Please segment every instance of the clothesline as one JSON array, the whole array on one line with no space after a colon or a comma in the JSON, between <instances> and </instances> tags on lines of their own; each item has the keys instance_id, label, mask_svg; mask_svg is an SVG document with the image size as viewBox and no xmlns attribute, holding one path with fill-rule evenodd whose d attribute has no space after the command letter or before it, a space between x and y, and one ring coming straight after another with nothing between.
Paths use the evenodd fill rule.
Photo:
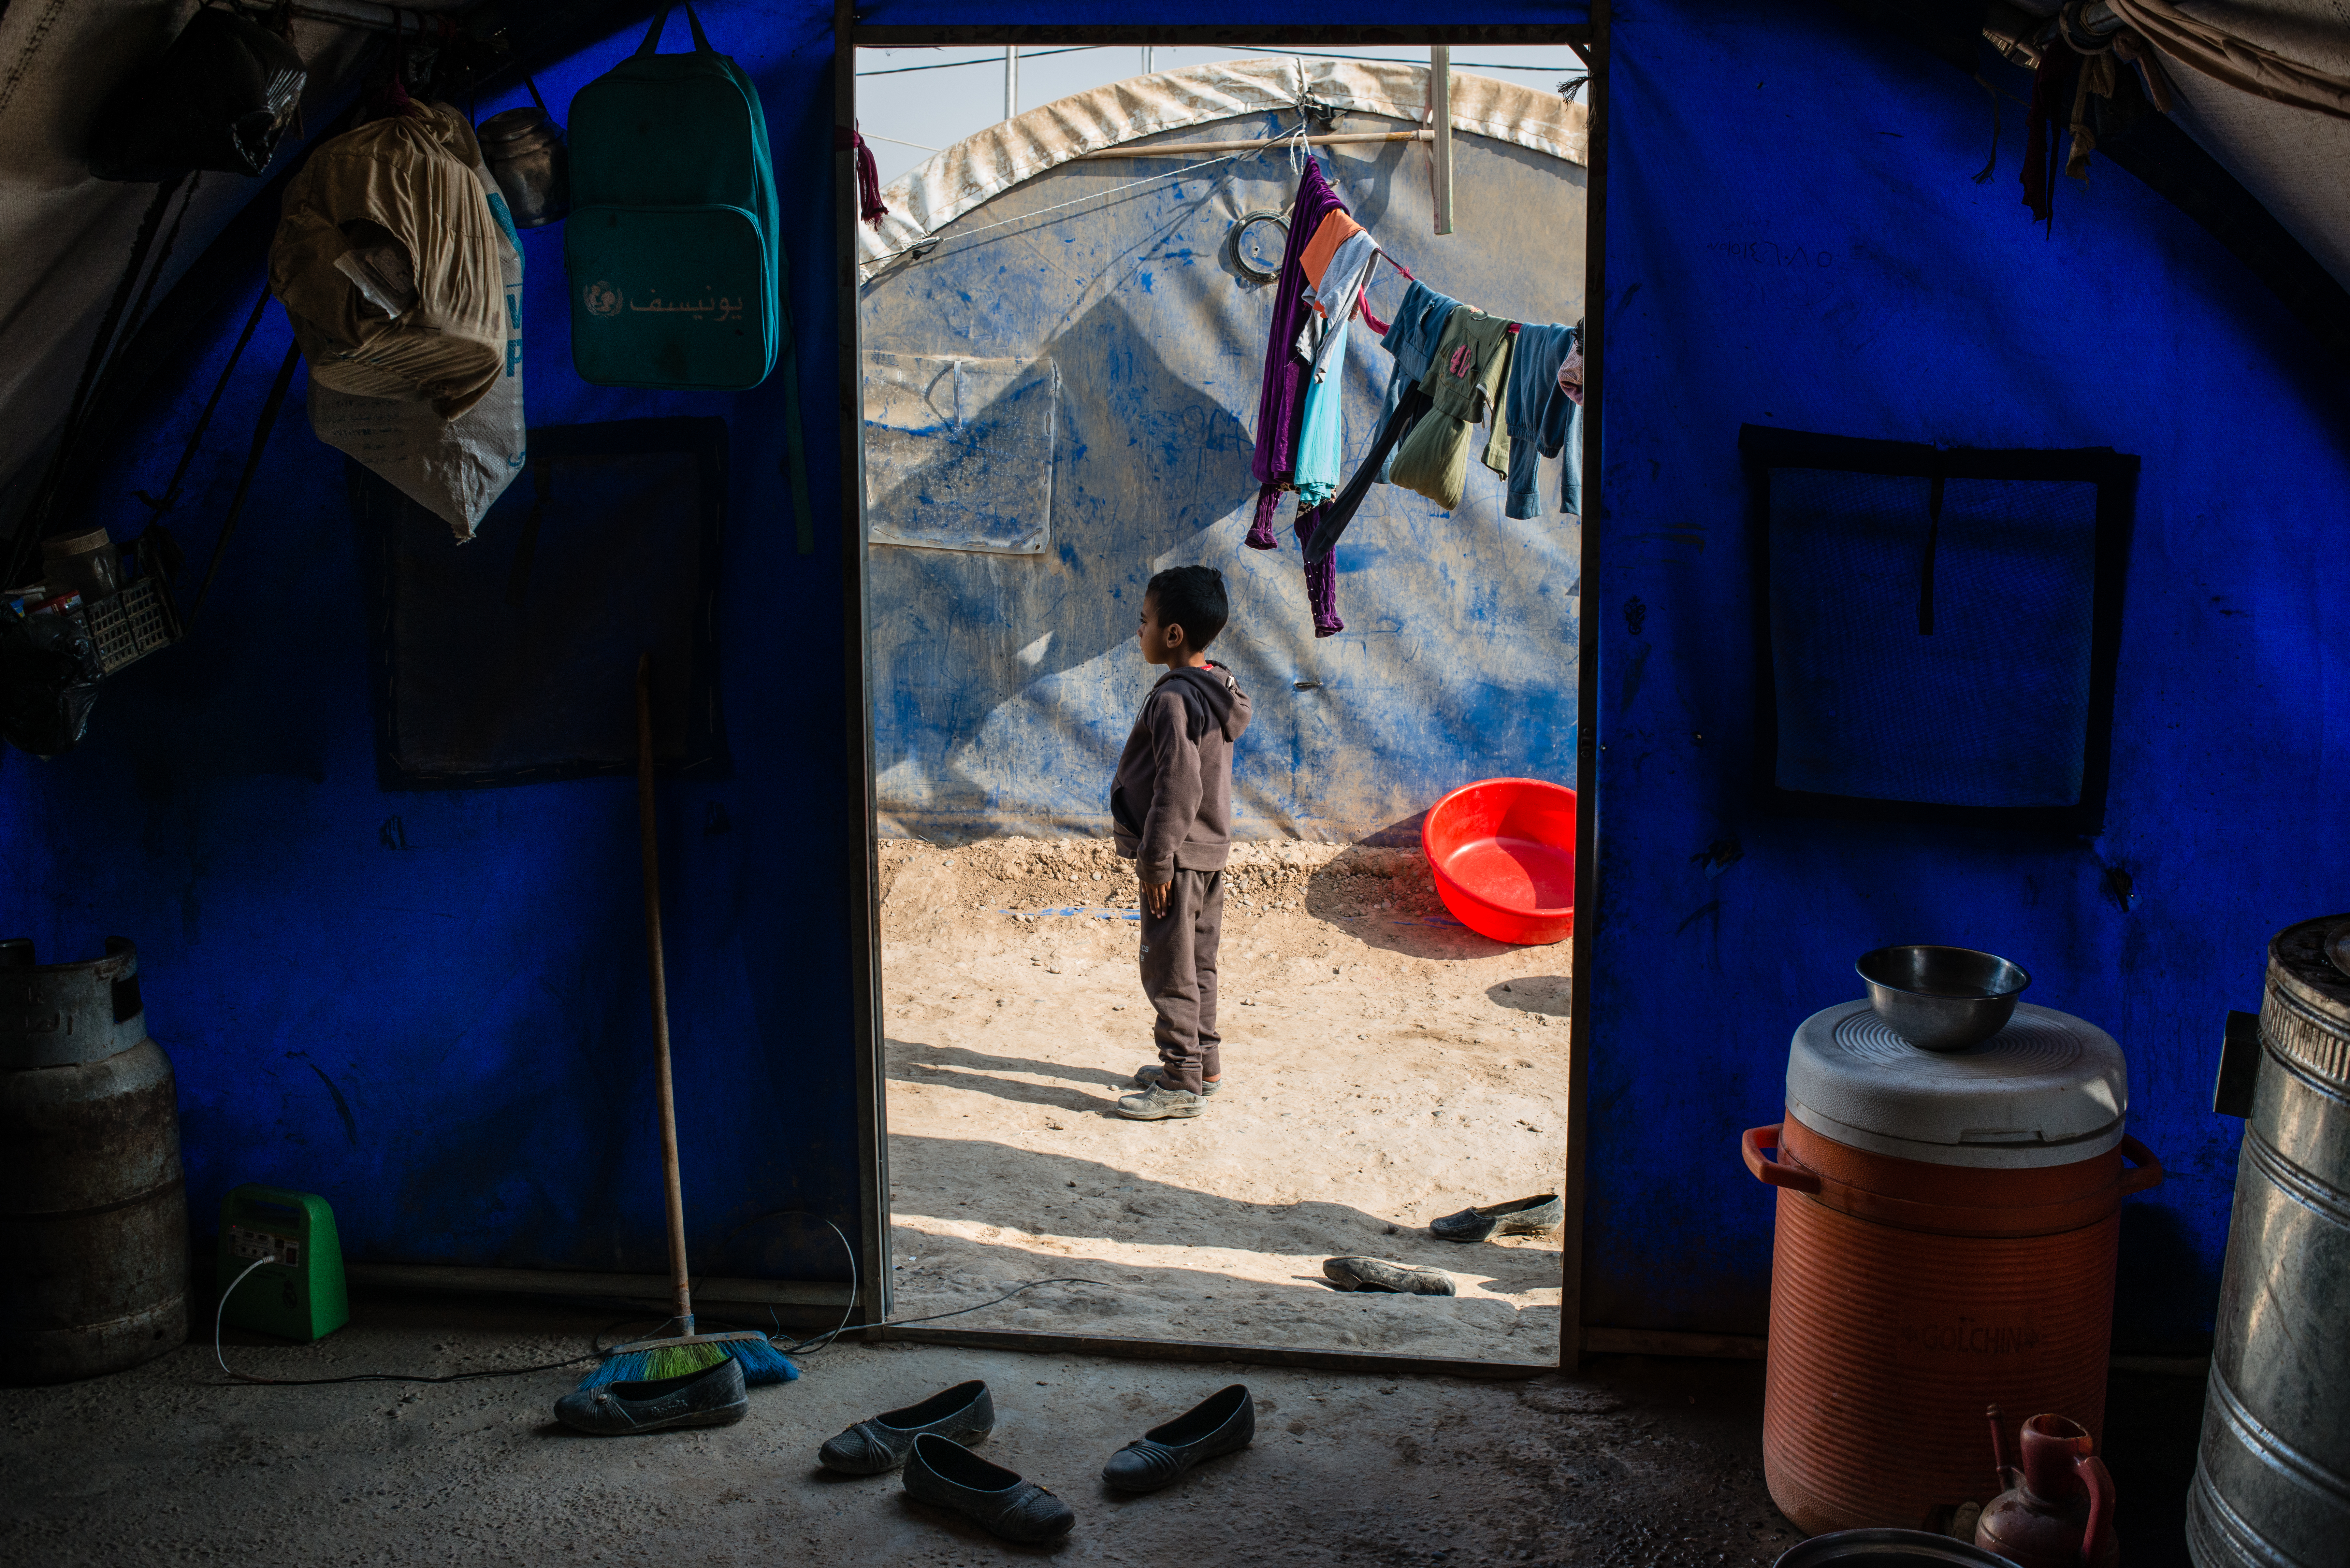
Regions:
<instances>
[{"instance_id":1,"label":"clothesline","mask_svg":"<svg viewBox=\"0 0 2350 1568\"><path fill-rule=\"evenodd\" d=\"M1383 249L1347 211L1317 163L1308 159L1291 207L1260 389L1253 471L1260 488L1245 545L1263 551L1281 548L1272 523L1284 493L1297 497L1293 530L1303 556L1306 594L1317 639L1345 630L1336 610L1335 547L1377 483L1394 483L1454 513L1464 497L1471 461L1471 425L1488 424L1479 462L1507 481L1506 515L1523 519L1540 515L1538 459L1561 457L1560 512L1580 514L1580 474L1575 452L1581 406L1580 326L1525 324L1497 317L1412 280L1390 326L1361 312L1394 361L1376 437L1342 486L1344 382L1353 318Z\"/></svg>"},{"instance_id":2,"label":"clothesline","mask_svg":"<svg viewBox=\"0 0 2350 1568\"><path fill-rule=\"evenodd\" d=\"M959 232L955 238L965 238L1016 224L1055 212L1117 194L1122 192L1179 177L1194 171L1274 148L1286 148L1309 138L1300 137L1305 123L1302 122L1287 135L1263 143L1232 143L1235 151L1172 170L1125 182L997 223ZM913 244L870 258L875 264L914 253L928 254L940 242L927 235Z\"/></svg>"},{"instance_id":3,"label":"clothesline","mask_svg":"<svg viewBox=\"0 0 2350 1568\"><path fill-rule=\"evenodd\" d=\"M1227 150L1236 152L1256 151L1277 145L1286 146L1301 140L1295 135L1255 141L1222 141L1125 145L1091 151L1076 155L1078 160L1126 159L1156 156L1186 156L1203 151ZM1352 132L1313 135L1301 139L1309 146L1433 141L1433 131L1425 130L1388 132Z\"/></svg>"}]
</instances>

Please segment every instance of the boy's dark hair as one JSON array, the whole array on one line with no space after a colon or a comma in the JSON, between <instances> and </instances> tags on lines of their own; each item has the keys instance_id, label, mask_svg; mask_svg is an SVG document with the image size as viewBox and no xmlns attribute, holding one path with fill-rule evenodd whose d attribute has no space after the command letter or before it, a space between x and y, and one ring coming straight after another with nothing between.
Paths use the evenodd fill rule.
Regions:
<instances>
[{"instance_id":1,"label":"boy's dark hair","mask_svg":"<svg viewBox=\"0 0 2350 1568\"><path fill-rule=\"evenodd\" d=\"M1229 619L1229 603L1222 573L1197 564L1161 570L1150 578L1146 590L1147 597L1157 601L1159 622L1181 627L1189 648L1204 650L1222 631Z\"/></svg>"}]
</instances>

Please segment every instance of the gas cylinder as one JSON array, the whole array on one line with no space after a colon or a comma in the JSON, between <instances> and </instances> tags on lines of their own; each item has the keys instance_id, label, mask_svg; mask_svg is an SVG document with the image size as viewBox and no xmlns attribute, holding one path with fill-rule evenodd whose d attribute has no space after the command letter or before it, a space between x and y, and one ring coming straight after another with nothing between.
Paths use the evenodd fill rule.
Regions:
<instances>
[{"instance_id":1,"label":"gas cylinder","mask_svg":"<svg viewBox=\"0 0 2350 1568\"><path fill-rule=\"evenodd\" d=\"M1763 1432L1765 1483L1781 1511L1809 1533L1874 1527L1936 1529L1963 1502L1989 1502L1997 1489L1979 1456L1985 1405L2069 1414L2094 1438L2102 1428L2121 1199L2159 1182L2159 1162L2125 1131L2128 1084L2123 1052L2102 1029L2054 1010L2022 1003L2002 1032L1966 1050L1927 1052L1897 1036L1864 1000L1820 1011L1797 1029L1789 1054L1785 1122L1744 1133L1742 1158L1756 1179L1778 1189Z\"/></svg>"},{"instance_id":2,"label":"gas cylinder","mask_svg":"<svg viewBox=\"0 0 2350 1568\"><path fill-rule=\"evenodd\" d=\"M23 1384L67 1380L121 1370L172 1350L186 1339L187 1225L172 1069L162 1050L147 1035L135 946L112 936L102 959L38 967L29 940L0 940L0 1383Z\"/></svg>"}]
</instances>

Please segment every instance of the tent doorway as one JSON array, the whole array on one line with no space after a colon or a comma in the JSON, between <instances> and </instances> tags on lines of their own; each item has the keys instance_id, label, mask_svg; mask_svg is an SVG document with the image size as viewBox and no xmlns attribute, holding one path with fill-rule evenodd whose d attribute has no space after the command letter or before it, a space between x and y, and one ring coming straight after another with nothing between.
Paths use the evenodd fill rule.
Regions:
<instances>
[{"instance_id":1,"label":"tent doorway","mask_svg":"<svg viewBox=\"0 0 2350 1568\"><path fill-rule=\"evenodd\" d=\"M1502 479L1476 469L1454 508L1377 484L1343 545L1334 634L1321 637L1283 498L1280 550L1247 549L1268 254L1277 269L1302 149L1220 153L1307 131L1326 178L1387 252L1430 286L1510 321L1580 321L1587 213L1584 109L1555 91L1453 73L1453 234L1435 238L1429 148L1408 138L1428 104L1427 67L1295 57L1165 69L1056 102L957 141L889 185L890 217L861 233L856 370L864 415L866 649L873 752L879 956L875 1121L885 1128L889 1320L993 1342L1070 1338L1164 1354L1240 1346L1266 1358L1369 1357L1502 1370L1556 1365L1573 1223L1461 1245L1431 1237L1430 1221L1469 1207L1568 1191L1573 981L1567 946L1507 947L1464 929L1439 902L1419 845L1419 817L1446 790L1484 776L1577 780L1578 533L1556 460L1541 462L1534 517L1508 518ZM1136 611L1153 571L1196 561L1224 574L1233 620L1211 651L1252 694L1255 718L1236 753L1221 972L1226 1081L1196 1120L1138 1124L1113 1108L1152 1054L1152 1012L1136 979L1136 879L1111 846L1107 780L1152 676L1132 644ZM1391 362L1358 321L1345 376L1346 465L1359 462L1378 423ZM1354 1254L1443 1272L1449 1298L1338 1292L1323 1264ZM1406 285L1383 268L1368 303L1391 317Z\"/></svg>"}]
</instances>

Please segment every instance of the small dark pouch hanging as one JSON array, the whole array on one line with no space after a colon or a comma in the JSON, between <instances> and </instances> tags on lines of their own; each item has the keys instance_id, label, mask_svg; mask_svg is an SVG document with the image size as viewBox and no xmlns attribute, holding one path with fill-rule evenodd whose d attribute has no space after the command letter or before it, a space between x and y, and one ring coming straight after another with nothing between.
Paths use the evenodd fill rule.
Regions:
<instances>
[{"instance_id":1,"label":"small dark pouch hanging","mask_svg":"<svg viewBox=\"0 0 2350 1568\"><path fill-rule=\"evenodd\" d=\"M0 611L0 739L37 756L56 756L69 751L82 739L103 673L99 649L84 617L77 613L22 618Z\"/></svg>"},{"instance_id":2,"label":"small dark pouch hanging","mask_svg":"<svg viewBox=\"0 0 2350 1568\"><path fill-rule=\"evenodd\" d=\"M307 80L306 67L291 43L234 10L208 5L199 8L161 57L118 85L100 107L89 140L90 171L100 179L155 182L195 169L256 177L265 172L295 115Z\"/></svg>"}]
</instances>

